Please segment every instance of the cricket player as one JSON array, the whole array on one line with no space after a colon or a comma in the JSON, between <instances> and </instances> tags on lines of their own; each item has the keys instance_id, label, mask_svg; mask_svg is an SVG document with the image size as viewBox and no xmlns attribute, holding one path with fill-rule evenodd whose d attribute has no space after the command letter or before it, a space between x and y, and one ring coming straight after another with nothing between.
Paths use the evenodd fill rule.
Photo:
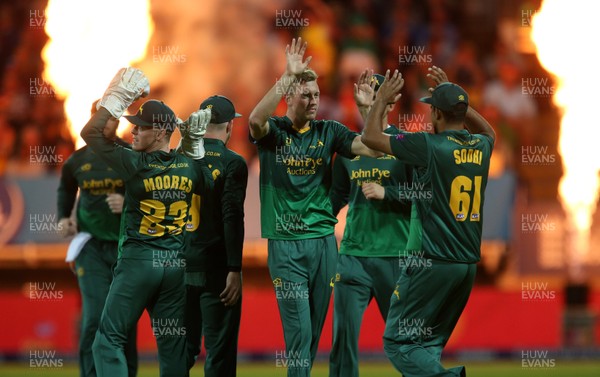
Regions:
<instances>
[{"instance_id":1,"label":"cricket player","mask_svg":"<svg viewBox=\"0 0 600 377\"><path fill-rule=\"evenodd\" d=\"M410 169L393 156L389 154L376 158L358 156L353 159L338 156L334 163L332 188L330 194L334 216L344 205L349 204L344 233L340 246L334 289L333 345L330 355L330 377L355 377L359 376L358 353L359 334L364 313L371 300L375 298L384 322L387 318L391 298L400 269L399 258L403 256L409 232L410 210L410 200L402 200L401 184L405 184L410 179ZM362 114L368 114L379 86L384 80L384 76L364 71L355 87L355 100ZM399 134L399 129L386 123L382 131L388 135ZM393 104L386 106L384 118L393 108Z\"/></svg>"},{"instance_id":2,"label":"cricket player","mask_svg":"<svg viewBox=\"0 0 600 377\"><path fill-rule=\"evenodd\" d=\"M75 261L74 271L77 277L82 299L82 313L79 343L79 357L80 377L97 376L91 349L109 288L113 278L112 269L117 260L119 232L119 226L123 204L123 196L125 191L123 179L88 147L84 146L72 154L62 167L57 199L59 223L64 236L72 235L78 231L90 233L92 237L86 243ZM136 343L137 327L133 326L124 349L127 363L129 377L137 375L137 354ZM76 223L73 223L70 217L79 191L79 199L76 210ZM115 142L128 148L126 143L115 137ZM92 116L96 111L95 102L92 108Z\"/></svg>"},{"instance_id":3,"label":"cricket player","mask_svg":"<svg viewBox=\"0 0 600 377\"><path fill-rule=\"evenodd\" d=\"M363 138L370 147L395 156L401 161L413 165L413 184L431 192L431 196L413 200L409 238L407 249L409 253L397 282L397 294L393 294L384 337L384 349L393 364L405 377L418 376L464 376L466 372L464 366L446 369L440 364L441 354L466 304L472 288L479 259L483 216L482 211L490 160L496 134L488 122L469 106L468 95L460 86L448 82L444 71L434 66L428 75L438 85L431 89L431 96L420 99L431 106L431 117L435 133L403 133L391 136L381 132L386 106L397 101L404 82L397 69L391 77L389 71L368 117Z\"/></svg>"},{"instance_id":4,"label":"cricket player","mask_svg":"<svg viewBox=\"0 0 600 377\"><path fill-rule=\"evenodd\" d=\"M145 308L149 313L157 343L161 376L186 376L188 372L186 360L184 315L185 297L183 248L184 244L184 231L193 194L203 195L212 187L213 182L205 162L201 136L204 134L210 115L209 109L192 114L185 127L181 127L183 154L169 150L170 136L179 122L173 111L161 101L150 100L141 105L137 113L126 118L134 125L132 150L116 145L102 134L111 117L118 119L129 105L149 89L147 79L142 71L132 68L123 68L116 74L98 105L98 109L80 134L91 149L122 177L125 184L125 202L121 223L118 260L114 271L114 275L93 345L93 353L98 375L109 377L127 376L127 370L123 350L129 330L135 325Z\"/></svg>"},{"instance_id":5,"label":"cricket player","mask_svg":"<svg viewBox=\"0 0 600 377\"><path fill-rule=\"evenodd\" d=\"M329 192L331 185L331 165L334 152L351 159L357 155L376 156L381 155L364 146L359 135L348 130L343 124L330 120L316 120L319 103L319 90L316 73L308 68L311 57L304 60L306 45L299 38L286 47L287 64L285 72L254 109L249 117L250 135L257 146L260 165L261 235L268 240L268 264L275 291L283 327L286 346L285 356L289 376L308 376L317 353L319 339L326 316L334 280L337 255L337 245L334 233L334 226L337 221L333 215ZM286 117L272 116L284 95L287 106Z\"/></svg>"},{"instance_id":6,"label":"cricket player","mask_svg":"<svg viewBox=\"0 0 600 377\"><path fill-rule=\"evenodd\" d=\"M204 375L208 377L236 377L237 345L241 313L242 280L241 275L243 242L244 238L244 205L248 176L246 161L239 155L225 147L231 136L234 118L241 116L237 114L231 101L223 96L216 95L210 97L201 103L200 110L211 109L211 119L204 136L205 158L214 179L214 190L203 196L194 196L187 228L188 245L185 250L186 266L186 323L188 346L188 368L192 367L199 352L203 334L206 351L206 360L204 366Z\"/></svg>"}]
</instances>

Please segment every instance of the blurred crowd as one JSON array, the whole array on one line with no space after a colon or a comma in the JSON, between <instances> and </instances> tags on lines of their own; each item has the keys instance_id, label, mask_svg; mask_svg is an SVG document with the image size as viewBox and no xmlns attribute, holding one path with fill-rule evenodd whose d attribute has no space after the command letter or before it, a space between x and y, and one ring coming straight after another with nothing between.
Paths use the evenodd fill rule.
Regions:
<instances>
[{"instance_id":1,"label":"blurred crowd","mask_svg":"<svg viewBox=\"0 0 600 377\"><path fill-rule=\"evenodd\" d=\"M398 0L394 1L340 0L258 1L226 0L218 4L216 34L227 50L221 66L215 68L215 85L218 92L227 94L246 117L283 70L277 63L265 64L265 60L237 56L238 50L225 41L236 41L247 54L279 54L292 37L301 37L309 43L308 55L313 55L312 67L320 76L321 102L318 118L336 119L355 131L362 130L362 122L353 100L353 84L363 69L370 68L381 73L386 69L400 69L406 80L401 101L390 117L390 123L413 125L427 132L428 108L418 102L431 84L426 77L427 68L433 64L442 67L451 79L464 87L470 95L471 102L495 127L499 135L495 154L500 158L499 169L512 168L522 145L534 145L539 142L539 124L546 121L552 99L548 96L523 95L522 82L525 78L546 76L532 52L526 52L506 29L518 31L528 27L522 19L523 10L537 8L540 2L464 0ZM0 156L0 175L14 164L13 173L30 167L30 146L44 146L48 152L68 157L75 147L67 128L62 102L43 81L41 51L48 39L43 28L32 22L32 10L45 8L45 0L4 2L0 6ZM231 147L251 161L257 151L248 142L248 134L242 117L231 141ZM249 68L233 76L226 71L227 82L218 82L219 69L243 60ZM56 170L60 164L45 164L43 170ZM155 17L156 30L164 30L161 19ZM245 20L242 24L236 14Z\"/></svg>"}]
</instances>

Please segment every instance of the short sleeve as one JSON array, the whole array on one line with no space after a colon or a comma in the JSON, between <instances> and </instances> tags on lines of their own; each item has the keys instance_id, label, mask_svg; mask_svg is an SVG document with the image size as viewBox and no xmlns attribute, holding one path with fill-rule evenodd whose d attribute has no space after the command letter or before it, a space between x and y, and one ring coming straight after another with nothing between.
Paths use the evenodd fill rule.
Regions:
<instances>
[{"instance_id":1,"label":"short sleeve","mask_svg":"<svg viewBox=\"0 0 600 377\"><path fill-rule=\"evenodd\" d=\"M360 135L356 133L351 131L344 125L338 122L333 122L329 126L333 131L333 150L340 155L347 158L351 159L357 156L352 153L352 144L355 138Z\"/></svg>"},{"instance_id":2,"label":"short sleeve","mask_svg":"<svg viewBox=\"0 0 600 377\"><path fill-rule=\"evenodd\" d=\"M426 166L428 158L428 134L424 132L418 132L412 133L406 132L402 132L390 137L390 145L393 155L399 159L399 160L408 164L419 166Z\"/></svg>"},{"instance_id":3,"label":"short sleeve","mask_svg":"<svg viewBox=\"0 0 600 377\"><path fill-rule=\"evenodd\" d=\"M250 135L249 134L250 141L260 147L269 148L273 148L278 145L283 145L285 142L285 137L284 133L280 128L279 123L283 121L283 118L271 117L268 119L269 127L268 133L261 138L257 140Z\"/></svg>"}]
</instances>

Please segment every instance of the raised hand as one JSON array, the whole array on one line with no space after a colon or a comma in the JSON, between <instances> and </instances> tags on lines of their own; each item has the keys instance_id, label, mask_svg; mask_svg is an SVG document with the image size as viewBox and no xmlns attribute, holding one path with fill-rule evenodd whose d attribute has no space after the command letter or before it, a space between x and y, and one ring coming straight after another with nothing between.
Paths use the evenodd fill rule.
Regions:
<instances>
[{"instance_id":1,"label":"raised hand","mask_svg":"<svg viewBox=\"0 0 600 377\"><path fill-rule=\"evenodd\" d=\"M206 132L207 126L210 122L211 116L211 108L199 110L191 114L186 122L182 122L178 119L177 123L182 137L176 150L186 156L195 159L200 159L204 157L205 153L203 136Z\"/></svg>"},{"instance_id":2,"label":"raised hand","mask_svg":"<svg viewBox=\"0 0 600 377\"><path fill-rule=\"evenodd\" d=\"M178 122L182 136L183 138L197 139L203 137L206 132L207 125L209 124L211 117L211 108L206 108L208 109L198 110L194 112L189 116L188 120L182 123Z\"/></svg>"},{"instance_id":3,"label":"raised hand","mask_svg":"<svg viewBox=\"0 0 600 377\"><path fill-rule=\"evenodd\" d=\"M113 78L100 101L96 105L97 109L103 107L109 111L114 118L120 118L125 110L135 101L141 97L148 95L150 90L148 79L141 70L130 67L125 68L121 68Z\"/></svg>"},{"instance_id":4,"label":"raised hand","mask_svg":"<svg viewBox=\"0 0 600 377\"><path fill-rule=\"evenodd\" d=\"M312 57L310 56L303 61L305 52L307 47L307 42L302 43L302 38L297 38L299 40L293 39L291 45L286 45L286 57L287 61L286 70L286 74L293 75L298 75L302 73L307 68L310 61L311 61Z\"/></svg>"},{"instance_id":5,"label":"raised hand","mask_svg":"<svg viewBox=\"0 0 600 377\"><path fill-rule=\"evenodd\" d=\"M398 70L395 70L390 78L390 70L387 69L384 83L380 86L376 96L376 100L382 101L388 104L393 104L399 100L401 96L400 90L401 90L404 84L404 80L402 76Z\"/></svg>"},{"instance_id":6,"label":"raised hand","mask_svg":"<svg viewBox=\"0 0 600 377\"><path fill-rule=\"evenodd\" d=\"M375 90L376 82L372 79L373 75L373 70L365 69L359 77L358 81L354 85L354 98L356 103L358 107L369 107L373 105L374 99Z\"/></svg>"},{"instance_id":7,"label":"raised hand","mask_svg":"<svg viewBox=\"0 0 600 377\"><path fill-rule=\"evenodd\" d=\"M438 85L449 81L446 74L441 68L435 66L431 66L433 67L428 68L428 72L427 77L433 80L436 86ZM436 88L431 86L428 90L431 92Z\"/></svg>"}]
</instances>

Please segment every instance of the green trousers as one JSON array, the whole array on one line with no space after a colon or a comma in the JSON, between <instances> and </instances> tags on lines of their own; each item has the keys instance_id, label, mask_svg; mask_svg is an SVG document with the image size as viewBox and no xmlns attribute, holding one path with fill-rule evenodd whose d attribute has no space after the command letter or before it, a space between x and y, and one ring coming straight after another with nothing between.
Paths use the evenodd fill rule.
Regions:
<instances>
[{"instance_id":1,"label":"green trousers","mask_svg":"<svg viewBox=\"0 0 600 377\"><path fill-rule=\"evenodd\" d=\"M184 268L177 267L177 263L167 265L155 264L153 260L119 259L115 268L113 281L108 294L98 330L92 348L98 376L109 377L127 376L127 368L124 352L127 335L137 323L144 310L148 311L151 321L152 329L157 341L160 377L177 377L188 376L185 347L186 339L186 331L184 323L185 290L184 279Z\"/></svg>"},{"instance_id":2,"label":"green trousers","mask_svg":"<svg viewBox=\"0 0 600 377\"><path fill-rule=\"evenodd\" d=\"M92 344L98 328L102 312L113 276L112 269L117 260L118 248L118 242L102 241L92 237L85 245L75 261L76 272L82 300L82 312L79 345L80 377L96 377L96 371L92 351ZM127 339L124 349L129 377L136 376L138 363L136 343L137 327L133 327Z\"/></svg>"},{"instance_id":3,"label":"green trousers","mask_svg":"<svg viewBox=\"0 0 600 377\"><path fill-rule=\"evenodd\" d=\"M310 371L317 353L318 345L330 301L335 272L337 253L337 244L334 235L319 238L299 240L268 240L268 264L270 273L274 286L282 323L286 348L285 352L276 351L276 366L287 367L287 375L291 377L300 376L310 376Z\"/></svg>"},{"instance_id":4,"label":"green trousers","mask_svg":"<svg viewBox=\"0 0 600 377\"><path fill-rule=\"evenodd\" d=\"M227 270L217 270L215 271L186 273L186 304L185 321L187 333L188 369L192 367L200 351L202 335L204 335L204 343L206 351L206 358L204 366L204 377L236 377L238 335L241 316L241 299L233 306L224 306L219 296L226 286Z\"/></svg>"},{"instance_id":5,"label":"green trousers","mask_svg":"<svg viewBox=\"0 0 600 377\"><path fill-rule=\"evenodd\" d=\"M462 376L467 375L464 366L446 369L440 363L442 351L448 341L459 318L468 300L474 281L476 270L476 264L467 264L446 262L414 257L407 257L392 297L383 340L386 354L393 364L405 377Z\"/></svg>"},{"instance_id":6,"label":"green trousers","mask_svg":"<svg viewBox=\"0 0 600 377\"><path fill-rule=\"evenodd\" d=\"M338 257L337 270L334 288L333 344L330 356L330 377L358 377L358 344L361 325L364 313L371 300L375 298L384 321L386 321L390 304L390 300L399 274L399 257L359 257L341 254Z\"/></svg>"}]
</instances>

